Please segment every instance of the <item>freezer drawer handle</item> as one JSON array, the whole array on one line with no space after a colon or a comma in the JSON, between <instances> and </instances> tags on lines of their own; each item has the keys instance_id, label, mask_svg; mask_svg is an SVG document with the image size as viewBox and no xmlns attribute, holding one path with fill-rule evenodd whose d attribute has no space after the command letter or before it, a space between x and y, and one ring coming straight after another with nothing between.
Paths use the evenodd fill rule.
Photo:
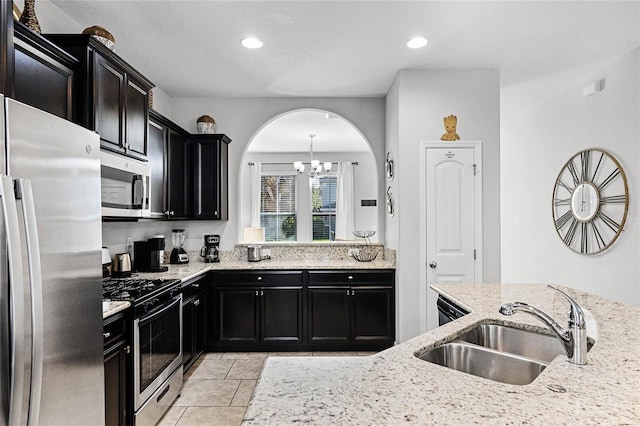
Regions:
<instances>
[{"instance_id":1,"label":"freezer drawer handle","mask_svg":"<svg viewBox=\"0 0 640 426\"><path fill-rule=\"evenodd\" d=\"M161 393L157 398L156 401L158 404L162 398L167 394L170 388L170 385L168 385Z\"/></svg>"}]
</instances>

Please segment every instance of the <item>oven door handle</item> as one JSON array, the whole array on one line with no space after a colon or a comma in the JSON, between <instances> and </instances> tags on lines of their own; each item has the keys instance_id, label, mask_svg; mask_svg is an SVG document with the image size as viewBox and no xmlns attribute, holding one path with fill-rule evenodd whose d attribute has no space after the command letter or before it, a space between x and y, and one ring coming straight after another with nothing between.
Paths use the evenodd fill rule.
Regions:
<instances>
[{"instance_id":1,"label":"oven door handle","mask_svg":"<svg viewBox=\"0 0 640 426\"><path fill-rule=\"evenodd\" d=\"M148 323L153 321L164 314L167 311L173 308L177 304L181 304L182 298L182 293L171 300L173 300L170 304L166 305L160 309L152 311L142 316L138 320L138 325L141 326Z\"/></svg>"}]
</instances>

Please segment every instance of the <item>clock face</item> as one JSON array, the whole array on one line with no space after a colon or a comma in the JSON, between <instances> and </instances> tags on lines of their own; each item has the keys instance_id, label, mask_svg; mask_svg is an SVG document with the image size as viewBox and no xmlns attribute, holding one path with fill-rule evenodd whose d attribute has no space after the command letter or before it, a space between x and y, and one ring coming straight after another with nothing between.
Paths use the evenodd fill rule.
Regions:
<instances>
[{"instance_id":1,"label":"clock face","mask_svg":"<svg viewBox=\"0 0 640 426\"><path fill-rule=\"evenodd\" d=\"M566 163L559 174L554 187L552 208L555 227L558 234L566 246L580 254L597 254L609 248L620 234L625 224L628 208L628 190L626 176L619 162L608 152L598 149L588 149L578 153Z\"/></svg>"}]
</instances>

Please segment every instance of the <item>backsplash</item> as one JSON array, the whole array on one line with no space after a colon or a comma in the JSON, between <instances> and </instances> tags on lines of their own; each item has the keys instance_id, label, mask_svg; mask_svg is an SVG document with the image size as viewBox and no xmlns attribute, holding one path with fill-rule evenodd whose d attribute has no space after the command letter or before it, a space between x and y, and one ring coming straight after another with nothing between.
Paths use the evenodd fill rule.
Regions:
<instances>
[{"instance_id":1,"label":"backsplash","mask_svg":"<svg viewBox=\"0 0 640 426\"><path fill-rule=\"evenodd\" d=\"M109 248L111 257L118 253L126 252L126 240L129 236L135 241L145 240L156 234L163 234L166 240L165 253L167 257L173 247L171 239L171 229L186 229L186 238L183 247L189 254L190 259L199 259L200 250L203 244L202 234L221 234L220 257L221 261L247 260L247 246L255 243L250 244L242 243L236 244L238 238L224 237L225 223L217 223L210 221L143 221L134 222L102 222L102 245ZM263 255L268 254L274 260L352 260L351 250L358 250L366 246L361 240L324 243L271 243L267 242L259 243L263 249ZM369 247L376 252L379 260L383 259L393 261L395 257L395 250L387 249L383 244L373 243Z\"/></svg>"},{"instance_id":2,"label":"backsplash","mask_svg":"<svg viewBox=\"0 0 640 426\"><path fill-rule=\"evenodd\" d=\"M227 223L208 221L178 221L143 220L136 222L102 222L102 245L108 247L112 257L117 253L123 253L126 249L126 239L131 236L134 241L144 241L156 234L164 235L166 243L165 250L170 251L173 247L171 236L171 229L186 229L186 237L183 246L186 251L199 252L203 244L203 234L219 234L221 238L221 249L232 249L237 239L225 238L224 234Z\"/></svg>"},{"instance_id":3,"label":"backsplash","mask_svg":"<svg viewBox=\"0 0 640 426\"><path fill-rule=\"evenodd\" d=\"M320 243L297 243L293 244L273 243L261 243L263 256L268 254L273 260L352 260L351 250L359 250L367 246L359 241L340 241L342 242ZM376 258L380 259L393 260L395 257L395 251L384 247L382 244L375 243L368 246L378 254ZM237 244L232 252L227 254L233 260L243 260L247 259L247 247L254 244L243 244Z\"/></svg>"}]
</instances>

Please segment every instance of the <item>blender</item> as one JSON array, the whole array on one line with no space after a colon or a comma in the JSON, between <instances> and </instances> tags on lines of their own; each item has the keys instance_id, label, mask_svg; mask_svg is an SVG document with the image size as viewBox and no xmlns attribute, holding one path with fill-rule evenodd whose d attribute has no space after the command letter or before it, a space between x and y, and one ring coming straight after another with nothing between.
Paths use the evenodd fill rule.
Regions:
<instances>
[{"instance_id":1,"label":"blender","mask_svg":"<svg viewBox=\"0 0 640 426\"><path fill-rule=\"evenodd\" d=\"M183 264L188 263L189 259L186 251L182 248L185 238L186 234L184 229L172 229L172 242L174 247L170 255L170 264Z\"/></svg>"}]
</instances>

